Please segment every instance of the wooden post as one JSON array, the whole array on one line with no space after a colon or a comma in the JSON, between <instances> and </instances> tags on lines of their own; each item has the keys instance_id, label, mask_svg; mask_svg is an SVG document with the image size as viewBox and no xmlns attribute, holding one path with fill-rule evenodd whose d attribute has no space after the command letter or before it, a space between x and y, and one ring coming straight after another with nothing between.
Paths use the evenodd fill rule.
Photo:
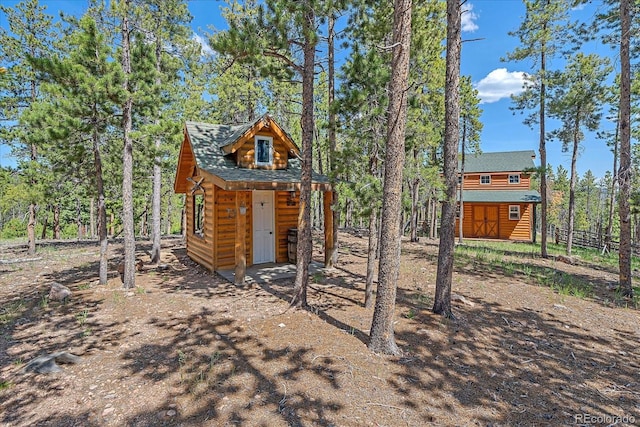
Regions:
<instances>
[{"instance_id":1,"label":"wooden post","mask_svg":"<svg viewBox=\"0 0 640 427\"><path fill-rule=\"evenodd\" d=\"M334 234L333 213L332 209L333 191L325 191L323 200L324 210L324 247L325 261L324 263L325 267L333 267L332 262L332 255L335 243L333 238Z\"/></svg>"},{"instance_id":2,"label":"wooden post","mask_svg":"<svg viewBox=\"0 0 640 427\"><path fill-rule=\"evenodd\" d=\"M235 279L234 281L236 285L241 285L245 282L246 268L246 214L247 210L246 201L246 196L245 192L236 192L236 198L235 215L236 223L235 246Z\"/></svg>"}]
</instances>

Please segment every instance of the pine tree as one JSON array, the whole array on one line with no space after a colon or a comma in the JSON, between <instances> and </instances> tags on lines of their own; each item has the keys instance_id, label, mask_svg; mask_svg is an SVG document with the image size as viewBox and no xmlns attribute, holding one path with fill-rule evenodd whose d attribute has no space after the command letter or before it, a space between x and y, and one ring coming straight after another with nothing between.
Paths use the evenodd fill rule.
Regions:
<instances>
[{"instance_id":1,"label":"pine tree","mask_svg":"<svg viewBox=\"0 0 640 427\"><path fill-rule=\"evenodd\" d=\"M619 105L620 121L620 166L618 177L620 185L619 206L620 230L619 265L619 285L623 295L629 297L633 296L631 268L632 249L631 244L631 216L629 199L631 195L631 85L631 67L630 60L631 38L631 24L632 2L628 0L620 0L619 16L621 25L620 40L620 64L621 68L620 79L620 101Z\"/></svg>"},{"instance_id":2,"label":"pine tree","mask_svg":"<svg viewBox=\"0 0 640 427\"><path fill-rule=\"evenodd\" d=\"M37 0L24 0L14 7L0 6L0 12L5 15L8 23L8 29L4 27L0 28L0 62L9 65L0 85L4 95L0 97L0 119L9 124L0 128L0 139L12 146L15 154L20 160L20 168L26 183L23 195L29 202L28 229L28 253L32 254L36 252L35 233L37 204L41 197L41 189L39 183L39 176L42 171L38 163L39 152L37 144L37 135L33 135L30 129L20 122L21 117L39 98L39 89L41 82L38 75L28 61L29 56L36 57L57 51L53 41L58 39L58 28L54 25L52 16L45 13L46 7L40 5Z\"/></svg>"},{"instance_id":3,"label":"pine tree","mask_svg":"<svg viewBox=\"0 0 640 427\"><path fill-rule=\"evenodd\" d=\"M459 0L447 0L447 42L446 65L445 102L445 125L444 160L445 199L442 204L440 241L439 247L435 297L434 301L433 312L447 317L453 317L451 306L451 293L455 237L456 203L457 171L457 154L459 139L460 111L459 89L460 73L461 23L461 6Z\"/></svg>"},{"instance_id":4,"label":"pine tree","mask_svg":"<svg viewBox=\"0 0 640 427\"><path fill-rule=\"evenodd\" d=\"M570 5L567 0L525 0L526 15L519 29L509 34L518 37L522 46L507 55L506 59L512 61L531 60L533 72L529 74L525 90L522 94L512 97L515 104L513 108L520 111L533 110L531 114L524 120L525 124L533 128L537 123L539 132L539 143L540 167L539 171L541 200L541 256L547 259L547 214L548 206L547 195L546 114L548 75L548 68L547 64L562 48L568 37L567 31L572 27L567 24L568 12Z\"/></svg>"},{"instance_id":5,"label":"pine tree","mask_svg":"<svg viewBox=\"0 0 640 427\"><path fill-rule=\"evenodd\" d=\"M133 75L132 64L131 37L133 32L132 23L132 0L121 0L114 4L114 11L120 21L121 43L121 55L120 62L123 74L122 88L124 93L122 108L123 165L122 174L122 217L124 236L123 284L124 288L135 288L135 251L136 245L135 241L133 187L133 171L134 167L133 158L133 141L132 137L133 125L133 87L135 83L132 79Z\"/></svg>"},{"instance_id":6,"label":"pine tree","mask_svg":"<svg viewBox=\"0 0 640 427\"><path fill-rule=\"evenodd\" d=\"M351 15L347 30L346 39L351 41L351 55L341 69L342 79L336 103L343 143L335 164L338 173L344 181L339 184L340 204L344 206L350 205L361 216L367 219L369 228L364 302L367 309L374 305L374 277L379 244L379 221L382 202L382 172L385 149L384 144L390 75L391 52L376 47L390 45L392 27L381 23L393 22L392 18L393 10L389 3L381 3L370 9L367 4L357 3L358 9ZM348 211L345 220L349 220Z\"/></svg>"},{"instance_id":7,"label":"pine tree","mask_svg":"<svg viewBox=\"0 0 640 427\"><path fill-rule=\"evenodd\" d=\"M395 0L393 26L391 79L389 87L389 101L387 117L387 139L385 159L385 174L383 191L382 224L382 235L380 245L379 280L375 306L368 347L374 352L398 355L400 351L395 341L393 329L393 322L400 261L402 170L404 159L406 122L407 118L407 96L411 39L411 18L412 4L411 0Z\"/></svg>"},{"instance_id":8,"label":"pine tree","mask_svg":"<svg viewBox=\"0 0 640 427\"><path fill-rule=\"evenodd\" d=\"M142 131L153 141L154 153L152 191L152 237L151 262L157 264L160 260L161 238L162 167L167 146L175 145L175 136L182 132L169 106L170 103L175 102L176 94L171 89L175 86L174 82L178 79L176 66L173 62L175 57L180 57L184 47L189 44L190 30L187 26L191 19L186 3L181 0L143 0L140 5L142 10L142 30L147 36L148 43L153 46L151 59L154 65L154 73L151 86L150 102L156 106L155 113L147 119L148 124Z\"/></svg>"},{"instance_id":9,"label":"pine tree","mask_svg":"<svg viewBox=\"0 0 640 427\"><path fill-rule=\"evenodd\" d=\"M567 255L571 255L575 215L575 191L577 179L576 165L580 143L584 137L583 129L594 131L598 129L602 113L601 109L608 90L604 84L605 80L612 70L606 59L595 56L578 53L570 59L564 72L556 76L549 102L549 112L551 116L558 119L562 124L561 128L552 132L563 144L563 150L567 151L571 148L571 169L569 195L569 209L567 227L568 236L566 249Z\"/></svg>"},{"instance_id":10,"label":"pine tree","mask_svg":"<svg viewBox=\"0 0 640 427\"><path fill-rule=\"evenodd\" d=\"M48 130L45 139L52 142L46 155L54 170L61 172L68 176L74 176L81 181L95 181L98 204L98 235L100 247L100 259L99 276L100 284L107 284L107 222L105 189L103 171L103 154L104 134L114 124L112 118L117 112L117 105L114 101L122 95L120 87L122 76L116 64L110 60L112 52L103 32L99 27L92 13L101 13L97 10L91 10L79 20L77 29L67 37L69 56L62 59L54 57L31 58L34 67L44 73L50 82L45 88L51 97L49 101L41 103L28 117L31 128L40 128ZM85 159L93 159L88 166Z\"/></svg>"}]
</instances>

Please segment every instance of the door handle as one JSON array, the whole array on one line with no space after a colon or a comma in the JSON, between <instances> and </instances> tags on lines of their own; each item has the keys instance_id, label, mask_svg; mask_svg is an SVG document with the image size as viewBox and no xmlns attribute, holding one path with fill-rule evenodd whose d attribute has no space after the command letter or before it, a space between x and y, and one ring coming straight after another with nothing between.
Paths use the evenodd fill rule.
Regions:
<instances>
[{"instance_id":1,"label":"door handle","mask_svg":"<svg viewBox=\"0 0 640 427\"><path fill-rule=\"evenodd\" d=\"M272 231L268 233L271 235L274 233Z\"/></svg>"}]
</instances>

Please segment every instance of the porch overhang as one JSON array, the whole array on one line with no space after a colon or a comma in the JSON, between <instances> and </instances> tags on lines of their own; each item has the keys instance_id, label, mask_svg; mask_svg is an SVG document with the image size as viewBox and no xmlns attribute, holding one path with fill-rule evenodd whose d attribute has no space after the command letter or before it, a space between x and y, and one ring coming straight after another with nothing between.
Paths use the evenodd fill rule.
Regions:
<instances>
[{"instance_id":1,"label":"porch overhang","mask_svg":"<svg viewBox=\"0 0 640 427\"><path fill-rule=\"evenodd\" d=\"M234 168L234 169L199 170L217 186L225 190L230 191L264 190L285 191L299 191L301 186L299 169L276 170L267 170ZM332 191L332 185L326 177L313 174L312 181L312 190L317 191Z\"/></svg>"},{"instance_id":2,"label":"porch overhang","mask_svg":"<svg viewBox=\"0 0 640 427\"><path fill-rule=\"evenodd\" d=\"M463 190L463 203L527 203L536 204L541 203L541 197L538 191L532 190ZM459 202L459 192L457 192L457 198Z\"/></svg>"}]
</instances>

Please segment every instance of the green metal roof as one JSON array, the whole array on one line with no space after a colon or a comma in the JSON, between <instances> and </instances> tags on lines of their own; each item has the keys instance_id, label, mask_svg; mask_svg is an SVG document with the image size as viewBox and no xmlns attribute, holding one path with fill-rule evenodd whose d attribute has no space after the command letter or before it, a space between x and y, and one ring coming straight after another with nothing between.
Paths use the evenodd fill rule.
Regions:
<instances>
[{"instance_id":1,"label":"green metal roof","mask_svg":"<svg viewBox=\"0 0 640 427\"><path fill-rule=\"evenodd\" d=\"M532 150L525 150L523 151L495 152L482 153L478 155L468 154L465 157L464 173L480 173L503 172L521 172L527 169L536 168L533 159L536 153ZM461 171L461 161L458 162L458 170Z\"/></svg>"},{"instance_id":2,"label":"green metal roof","mask_svg":"<svg viewBox=\"0 0 640 427\"><path fill-rule=\"evenodd\" d=\"M541 203L541 197L538 191L532 190L463 190L463 202L478 203ZM459 191L457 197L459 201Z\"/></svg>"},{"instance_id":3,"label":"green metal roof","mask_svg":"<svg viewBox=\"0 0 640 427\"><path fill-rule=\"evenodd\" d=\"M225 156L222 147L232 144L239 139L257 123L264 116L255 121L237 126L225 125L218 125L195 122L186 122L186 128L196 161L198 167L228 182L265 183L263 182L290 183L295 184L300 183L301 173L301 162L297 159L289 159L287 169L273 170L238 168L231 155ZM329 179L325 176L312 172L312 183L329 184Z\"/></svg>"}]
</instances>

